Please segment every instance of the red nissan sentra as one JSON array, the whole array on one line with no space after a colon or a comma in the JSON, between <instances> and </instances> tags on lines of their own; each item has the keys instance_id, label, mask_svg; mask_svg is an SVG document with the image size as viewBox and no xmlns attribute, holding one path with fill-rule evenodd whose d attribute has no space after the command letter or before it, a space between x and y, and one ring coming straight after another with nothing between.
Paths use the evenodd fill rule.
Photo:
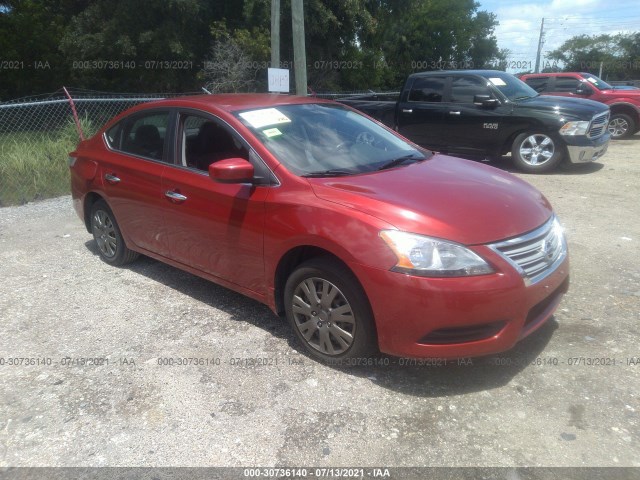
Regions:
<instances>
[{"instance_id":1,"label":"red nissan sentra","mask_svg":"<svg viewBox=\"0 0 640 480\"><path fill-rule=\"evenodd\" d=\"M539 191L514 176L488 166L426 151L354 110L332 102L300 97L252 94L186 97L144 104L122 113L69 156L74 207L95 239L103 261L120 266L144 254L247 295L286 315L302 345L317 359L339 361L365 357L378 350L396 356L449 358L484 355L506 350L549 320L569 285L569 267L565 235L549 203Z\"/></svg>"}]
</instances>

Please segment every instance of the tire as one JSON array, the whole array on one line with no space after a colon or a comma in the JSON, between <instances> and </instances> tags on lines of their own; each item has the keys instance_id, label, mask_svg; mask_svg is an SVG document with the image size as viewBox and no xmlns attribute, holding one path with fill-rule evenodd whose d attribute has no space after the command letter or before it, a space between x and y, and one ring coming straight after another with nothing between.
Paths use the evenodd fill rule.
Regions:
<instances>
[{"instance_id":1,"label":"tire","mask_svg":"<svg viewBox=\"0 0 640 480\"><path fill-rule=\"evenodd\" d=\"M549 134L538 132L529 132L518 135L515 139L512 148L512 158L515 166L520 170L530 173L541 173L550 171L554 169L562 162L564 150L560 140Z\"/></svg>"},{"instance_id":2,"label":"tire","mask_svg":"<svg viewBox=\"0 0 640 480\"><path fill-rule=\"evenodd\" d=\"M299 340L314 358L327 362L339 363L362 358L367 358L377 352L376 331L370 306L365 294L355 276L339 262L329 257L318 257L310 260L300 265L288 278L284 292L285 309L287 318Z\"/></svg>"},{"instance_id":3,"label":"tire","mask_svg":"<svg viewBox=\"0 0 640 480\"><path fill-rule=\"evenodd\" d=\"M637 127L633 119L628 115L620 113L611 115L608 126L608 130L611 135L612 139L623 139L632 136L636 131Z\"/></svg>"},{"instance_id":4,"label":"tire","mask_svg":"<svg viewBox=\"0 0 640 480\"><path fill-rule=\"evenodd\" d=\"M114 266L122 266L135 260L140 254L131 250L126 246L119 227L111 210L104 200L98 200L92 206L90 220L91 230L95 239L101 259L107 263Z\"/></svg>"}]
</instances>

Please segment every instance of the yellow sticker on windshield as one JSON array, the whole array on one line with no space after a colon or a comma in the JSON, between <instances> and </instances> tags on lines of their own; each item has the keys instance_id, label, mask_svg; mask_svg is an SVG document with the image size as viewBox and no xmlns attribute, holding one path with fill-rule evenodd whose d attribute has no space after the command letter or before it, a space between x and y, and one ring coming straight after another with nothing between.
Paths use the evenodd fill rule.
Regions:
<instances>
[{"instance_id":1,"label":"yellow sticker on windshield","mask_svg":"<svg viewBox=\"0 0 640 480\"><path fill-rule=\"evenodd\" d=\"M271 125L286 123L290 123L291 121L287 116L275 108L264 109L256 110L240 113L240 117L247 121L253 128L260 128Z\"/></svg>"},{"instance_id":2,"label":"yellow sticker on windshield","mask_svg":"<svg viewBox=\"0 0 640 480\"><path fill-rule=\"evenodd\" d=\"M282 132L277 128L271 128L263 131L263 132L266 136L270 138L271 137L282 135Z\"/></svg>"}]
</instances>

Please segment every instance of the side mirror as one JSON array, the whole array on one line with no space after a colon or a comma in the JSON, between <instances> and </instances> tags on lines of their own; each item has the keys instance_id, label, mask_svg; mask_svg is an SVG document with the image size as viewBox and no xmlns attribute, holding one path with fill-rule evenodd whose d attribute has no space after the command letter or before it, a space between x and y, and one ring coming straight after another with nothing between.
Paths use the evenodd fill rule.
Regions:
<instances>
[{"instance_id":1,"label":"side mirror","mask_svg":"<svg viewBox=\"0 0 640 480\"><path fill-rule=\"evenodd\" d=\"M252 164L246 160L241 158L230 158L210 164L208 168L209 176L215 181L221 183L226 183L230 184L237 183L253 183L254 173L254 168Z\"/></svg>"},{"instance_id":2,"label":"side mirror","mask_svg":"<svg viewBox=\"0 0 640 480\"><path fill-rule=\"evenodd\" d=\"M493 98L489 95L475 95L473 101L474 105L475 105L487 108L495 108L500 104L499 100Z\"/></svg>"},{"instance_id":3,"label":"side mirror","mask_svg":"<svg viewBox=\"0 0 640 480\"><path fill-rule=\"evenodd\" d=\"M590 88L584 85L579 85L576 90L576 94L581 95L590 95L594 92Z\"/></svg>"}]
</instances>

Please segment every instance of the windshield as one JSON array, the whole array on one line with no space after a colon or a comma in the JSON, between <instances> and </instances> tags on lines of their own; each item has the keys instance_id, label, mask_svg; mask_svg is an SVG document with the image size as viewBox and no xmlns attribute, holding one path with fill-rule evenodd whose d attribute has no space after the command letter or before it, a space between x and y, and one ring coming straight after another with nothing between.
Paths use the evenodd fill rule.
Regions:
<instances>
[{"instance_id":1,"label":"windshield","mask_svg":"<svg viewBox=\"0 0 640 480\"><path fill-rule=\"evenodd\" d=\"M511 101L517 101L535 97L539 95L535 90L519 79L510 74L503 72L491 72L487 79Z\"/></svg>"},{"instance_id":2,"label":"windshield","mask_svg":"<svg viewBox=\"0 0 640 480\"><path fill-rule=\"evenodd\" d=\"M364 173L384 168L389 168L425 159L425 154L367 118L342 106L333 104L300 104L240 112L236 115L256 136L274 156L292 172L301 176L334 176Z\"/></svg>"},{"instance_id":3,"label":"windshield","mask_svg":"<svg viewBox=\"0 0 640 480\"><path fill-rule=\"evenodd\" d=\"M588 82L592 84L596 87L601 90L614 89L611 85L606 82L602 80L598 77L588 73L582 73L582 75Z\"/></svg>"}]
</instances>

